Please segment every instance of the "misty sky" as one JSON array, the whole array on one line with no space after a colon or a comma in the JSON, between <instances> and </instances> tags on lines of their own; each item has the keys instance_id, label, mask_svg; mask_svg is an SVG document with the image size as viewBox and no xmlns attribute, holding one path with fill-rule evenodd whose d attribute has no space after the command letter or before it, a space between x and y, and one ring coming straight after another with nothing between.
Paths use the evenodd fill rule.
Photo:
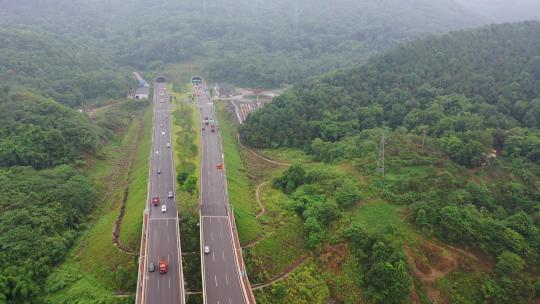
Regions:
<instances>
[{"instance_id":1,"label":"misty sky","mask_svg":"<svg viewBox=\"0 0 540 304\"><path fill-rule=\"evenodd\" d=\"M501 22L504 21L517 21L531 19L535 19L540 20L540 0L453 0L472 11L479 16L486 17L495 21Z\"/></svg>"}]
</instances>

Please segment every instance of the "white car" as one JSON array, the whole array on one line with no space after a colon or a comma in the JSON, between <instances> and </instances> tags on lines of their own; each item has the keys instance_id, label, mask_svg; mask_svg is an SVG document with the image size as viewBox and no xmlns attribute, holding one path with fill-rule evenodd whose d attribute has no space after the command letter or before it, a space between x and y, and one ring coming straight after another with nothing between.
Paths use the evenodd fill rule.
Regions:
<instances>
[{"instance_id":1,"label":"white car","mask_svg":"<svg viewBox=\"0 0 540 304\"><path fill-rule=\"evenodd\" d=\"M170 148L170 143L167 143L166 146L168 148Z\"/></svg>"},{"instance_id":2,"label":"white car","mask_svg":"<svg viewBox=\"0 0 540 304\"><path fill-rule=\"evenodd\" d=\"M210 253L210 249L208 245L205 245L204 248L204 253L206 254Z\"/></svg>"},{"instance_id":3,"label":"white car","mask_svg":"<svg viewBox=\"0 0 540 304\"><path fill-rule=\"evenodd\" d=\"M162 135L165 135L165 132L163 130Z\"/></svg>"},{"instance_id":4,"label":"white car","mask_svg":"<svg viewBox=\"0 0 540 304\"><path fill-rule=\"evenodd\" d=\"M173 191L169 191L168 193L168 197L171 198L173 198Z\"/></svg>"},{"instance_id":5,"label":"white car","mask_svg":"<svg viewBox=\"0 0 540 304\"><path fill-rule=\"evenodd\" d=\"M159 151L157 150L156 149L156 154L159 155Z\"/></svg>"},{"instance_id":6,"label":"white car","mask_svg":"<svg viewBox=\"0 0 540 304\"><path fill-rule=\"evenodd\" d=\"M161 174L161 169L157 169L157 174Z\"/></svg>"},{"instance_id":7,"label":"white car","mask_svg":"<svg viewBox=\"0 0 540 304\"><path fill-rule=\"evenodd\" d=\"M161 211L162 213L166 213L167 210L165 209L167 209L166 206L167 205L162 205L161 207Z\"/></svg>"},{"instance_id":8,"label":"white car","mask_svg":"<svg viewBox=\"0 0 540 304\"><path fill-rule=\"evenodd\" d=\"M163 127L165 125L161 124L160 123L160 127Z\"/></svg>"}]
</instances>

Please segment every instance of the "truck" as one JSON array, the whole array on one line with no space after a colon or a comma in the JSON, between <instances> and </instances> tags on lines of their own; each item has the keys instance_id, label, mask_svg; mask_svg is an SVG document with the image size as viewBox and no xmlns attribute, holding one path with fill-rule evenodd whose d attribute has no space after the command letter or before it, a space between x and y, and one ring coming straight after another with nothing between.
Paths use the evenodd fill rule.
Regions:
<instances>
[{"instance_id":1,"label":"truck","mask_svg":"<svg viewBox=\"0 0 540 304\"><path fill-rule=\"evenodd\" d=\"M160 201L159 197L153 197L152 199L152 203L154 206L158 206L160 205Z\"/></svg>"},{"instance_id":2,"label":"truck","mask_svg":"<svg viewBox=\"0 0 540 304\"><path fill-rule=\"evenodd\" d=\"M168 265L167 261L165 257L160 257L159 262L159 266L160 274L164 274L167 273L168 269Z\"/></svg>"}]
</instances>

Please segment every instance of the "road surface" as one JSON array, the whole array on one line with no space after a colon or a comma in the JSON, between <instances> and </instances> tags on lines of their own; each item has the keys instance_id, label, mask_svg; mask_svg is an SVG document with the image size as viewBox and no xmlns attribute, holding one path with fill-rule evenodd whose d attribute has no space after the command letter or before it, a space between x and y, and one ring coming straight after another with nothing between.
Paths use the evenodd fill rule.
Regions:
<instances>
[{"instance_id":1,"label":"road surface","mask_svg":"<svg viewBox=\"0 0 540 304\"><path fill-rule=\"evenodd\" d=\"M215 119L213 104L205 93L206 88L203 83L195 87L197 91L197 103L200 110L201 121L205 130L202 131L201 162L201 236L203 283L203 290L206 304L238 304L245 303L244 293L242 288L241 277L235 254L235 249L233 241L233 233L228 217L226 183L224 170L217 169L217 165L223 163L223 153L218 129L214 132L210 131L212 123L205 125L204 118ZM209 246L210 252L204 254L204 246Z\"/></svg>"},{"instance_id":2,"label":"road surface","mask_svg":"<svg viewBox=\"0 0 540 304\"><path fill-rule=\"evenodd\" d=\"M171 142L170 111L169 95L166 88L167 84L156 82L154 86L154 101L153 137L150 166L149 187L149 200L147 207L149 214L147 234L147 247L145 276L143 286L144 303L151 304L184 304L184 287L182 271L180 242L177 205L175 198L175 175ZM164 275L159 272L159 258L165 258L168 262L168 271ZM152 206L151 202L153 197L159 197L160 201L159 206ZM155 266L155 272L149 272L149 265L153 262ZM162 206L166 206L166 212L162 212ZM169 192L172 192L173 197L169 197Z\"/></svg>"}]
</instances>

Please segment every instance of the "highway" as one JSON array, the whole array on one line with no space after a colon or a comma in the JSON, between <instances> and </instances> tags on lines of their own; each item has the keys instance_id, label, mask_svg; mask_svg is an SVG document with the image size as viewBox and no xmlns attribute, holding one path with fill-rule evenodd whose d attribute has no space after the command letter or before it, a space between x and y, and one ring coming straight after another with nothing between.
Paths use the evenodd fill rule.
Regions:
<instances>
[{"instance_id":1,"label":"highway","mask_svg":"<svg viewBox=\"0 0 540 304\"><path fill-rule=\"evenodd\" d=\"M206 304L235 304L246 303L238 262L238 257L235 253L234 240L235 236L229 218L225 171L216 167L224 162L224 157L217 125L215 132L211 131L212 122L206 126L204 122L206 117L211 120L216 118L213 104L205 92L206 86L202 84L195 86L197 97L196 97L203 129L201 140L201 179L200 184L201 192L201 203L200 207L201 217L201 260L203 276L203 291ZM209 246L210 253L204 253L204 246Z\"/></svg>"},{"instance_id":2,"label":"highway","mask_svg":"<svg viewBox=\"0 0 540 304\"><path fill-rule=\"evenodd\" d=\"M171 107L167 90L167 82L156 82L154 84L154 94L153 98L154 108L152 143L149 177L147 211L149 215L148 220L148 226L146 231L147 243L143 270L142 289L143 298L141 302L151 304L184 304L184 286L182 270L179 227L177 205L175 197L175 185L176 185L171 136L170 115ZM165 258L168 262L168 272L161 275L159 267L159 258ZM158 206L152 206L153 197L159 197L160 202ZM149 266L153 261L156 271L150 272ZM161 210L166 205L166 211ZM168 193L172 191L172 198Z\"/></svg>"}]
</instances>

